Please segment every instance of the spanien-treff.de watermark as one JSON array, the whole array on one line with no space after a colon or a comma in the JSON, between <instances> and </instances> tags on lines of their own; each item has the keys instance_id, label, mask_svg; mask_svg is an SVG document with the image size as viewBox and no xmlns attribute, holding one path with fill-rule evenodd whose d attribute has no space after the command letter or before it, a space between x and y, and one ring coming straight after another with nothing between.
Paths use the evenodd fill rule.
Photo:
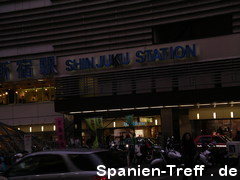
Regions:
<instances>
[{"instance_id":1,"label":"spanien-treff.de watermark","mask_svg":"<svg viewBox=\"0 0 240 180\"><path fill-rule=\"evenodd\" d=\"M165 169L167 170L162 170L159 168L142 168L139 164L137 167L127 168L117 168L119 169L113 168L107 168L107 167L103 165L99 165L98 167L97 165L97 175L100 176L107 176L109 180L112 176L127 177L133 176L137 177L146 176L144 177L151 176L159 176L159 177L164 175L173 176L182 176L180 175L189 176L203 176L203 171L205 170L205 166L203 165L197 165L192 168L188 168L178 167L175 165L167 165ZM217 175L222 177L231 176L237 176L238 170L235 168L229 168L226 164L225 167L219 169L218 174L211 174L209 175L213 176Z\"/></svg>"}]
</instances>

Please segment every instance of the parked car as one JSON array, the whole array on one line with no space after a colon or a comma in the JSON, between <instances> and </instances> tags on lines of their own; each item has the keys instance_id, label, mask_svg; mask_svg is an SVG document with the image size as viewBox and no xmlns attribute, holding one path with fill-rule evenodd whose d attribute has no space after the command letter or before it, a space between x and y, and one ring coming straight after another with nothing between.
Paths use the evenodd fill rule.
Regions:
<instances>
[{"instance_id":1,"label":"parked car","mask_svg":"<svg viewBox=\"0 0 240 180\"><path fill-rule=\"evenodd\" d=\"M202 136L197 136L194 141L198 148L202 151L209 150L211 153L212 159L212 163L218 163L223 165L227 163L228 163L228 157L227 142L230 142L230 140L227 136L221 135L200 135Z\"/></svg>"},{"instance_id":2,"label":"parked car","mask_svg":"<svg viewBox=\"0 0 240 180\"><path fill-rule=\"evenodd\" d=\"M225 148L226 150L227 146L227 142L231 141L230 140L227 136L221 135L200 135L202 136L197 136L194 140L195 144L200 148L204 146L202 145L211 145L215 148Z\"/></svg>"},{"instance_id":3,"label":"parked car","mask_svg":"<svg viewBox=\"0 0 240 180\"><path fill-rule=\"evenodd\" d=\"M97 177L97 165L104 165L108 168L116 168L123 167L127 165L125 160L118 152L114 152L103 150L74 150L70 151L68 150L58 151L46 151L33 153L26 156L21 160L15 164L11 166L8 170L4 172L0 178L0 180L6 180L4 179L13 180L20 180L25 179L30 180L52 180L56 179L67 180L81 179L88 180L107 180L107 177ZM119 177L111 177L112 180L119 179Z\"/></svg>"}]
</instances>

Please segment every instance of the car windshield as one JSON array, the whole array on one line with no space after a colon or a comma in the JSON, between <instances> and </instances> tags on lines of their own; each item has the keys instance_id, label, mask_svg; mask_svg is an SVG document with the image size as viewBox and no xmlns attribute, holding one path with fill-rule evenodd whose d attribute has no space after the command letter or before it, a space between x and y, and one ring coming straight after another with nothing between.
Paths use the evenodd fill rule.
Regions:
<instances>
[{"instance_id":1,"label":"car windshield","mask_svg":"<svg viewBox=\"0 0 240 180\"><path fill-rule=\"evenodd\" d=\"M207 143L205 144L211 143L211 137L209 136L202 136L204 137L200 137L198 143L202 143L204 144Z\"/></svg>"},{"instance_id":2,"label":"car windshield","mask_svg":"<svg viewBox=\"0 0 240 180\"><path fill-rule=\"evenodd\" d=\"M230 142L231 140L228 136L224 135L225 136L221 136L226 142Z\"/></svg>"},{"instance_id":3,"label":"car windshield","mask_svg":"<svg viewBox=\"0 0 240 180\"><path fill-rule=\"evenodd\" d=\"M219 136L213 136L212 139L212 143L215 143L213 144L218 143L226 143L226 140L222 138Z\"/></svg>"}]
</instances>

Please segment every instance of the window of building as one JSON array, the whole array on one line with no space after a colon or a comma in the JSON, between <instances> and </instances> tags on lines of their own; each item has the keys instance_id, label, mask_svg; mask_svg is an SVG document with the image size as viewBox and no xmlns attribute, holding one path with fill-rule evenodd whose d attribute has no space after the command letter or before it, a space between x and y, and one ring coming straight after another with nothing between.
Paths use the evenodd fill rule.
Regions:
<instances>
[{"instance_id":1,"label":"window of building","mask_svg":"<svg viewBox=\"0 0 240 180\"><path fill-rule=\"evenodd\" d=\"M20 89L16 90L16 103L26 103L35 102L50 101L54 100L55 90L55 88L53 87L43 87L41 88L36 88L24 89Z\"/></svg>"},{"instance_id":2,"label":"window of building","mask_svg":"<svg viewBox=\"0 0 240 180\"><path fill-rule=\"evenodd\" d=\"M4 84L0 90L0 104L5 105L10 104L27 103L40 102L51 101L55 100L55 89L56 89L53 84L38 84L34 82L33 83L29 85L23 84L25 83L20 83L16 85L8 84Z\"/></svg>"},{"instance_id":3,"label":"window of building","mask_svg":"<svg viewBox=\"0 0 240 180\"><path fill-rule=\"evenodd\" d=\"M232 34L232 16L227 14L228 15L221 15L198 19L185 21L166 24L161 25L154 27L153 28L153 42L154 44L165 43L181 41L196 39L212 37L230 34Z\"/></svg>"}]
</instances>

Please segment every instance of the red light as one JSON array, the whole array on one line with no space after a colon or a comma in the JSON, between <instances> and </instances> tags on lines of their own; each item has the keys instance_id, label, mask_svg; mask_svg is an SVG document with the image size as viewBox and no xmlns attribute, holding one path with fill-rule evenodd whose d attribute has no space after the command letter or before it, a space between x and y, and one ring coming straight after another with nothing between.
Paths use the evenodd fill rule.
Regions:
<instances>
[{"instance_id":1,"label":"red light","mask_svg":"<svg viewBox=\"0 0 240 180\"><path fill-rule=\"evenodd\" d=\"M107 178L105 177L96 176L95 180L107 180Z\"/></svg>"}]
</instances>

